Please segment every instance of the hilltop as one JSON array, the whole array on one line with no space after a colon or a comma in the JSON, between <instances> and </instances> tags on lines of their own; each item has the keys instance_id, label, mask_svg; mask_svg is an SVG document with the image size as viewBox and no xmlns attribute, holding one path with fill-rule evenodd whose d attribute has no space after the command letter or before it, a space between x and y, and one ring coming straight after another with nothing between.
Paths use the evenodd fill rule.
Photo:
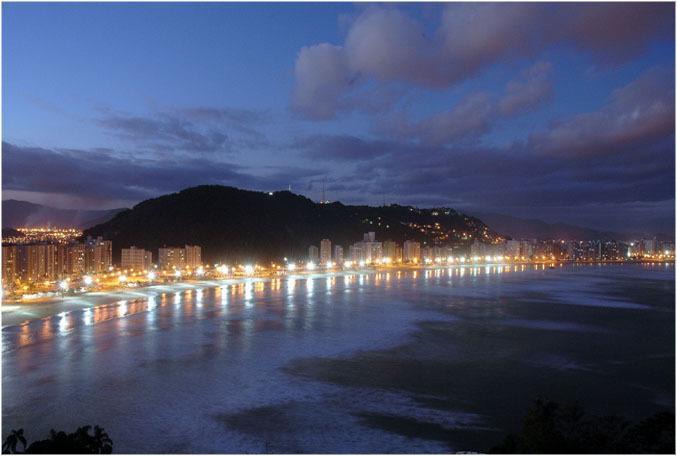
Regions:
<instances>
[{"instance_id":1,"label":"hilltop","mask_svg":"<svg viewBox=\"0 0 677 456\"><path fill-rule=\"evenodd\" d=\"M110 220L85 230L85 235L102 236L113 241L114 259L119 259L120 249L134 245L152 250L155 256L159 247L197 244L203 247L203 259L207 261L232 260L265 260L283 258L305 258L309 245L319 245L321 238L330 238L333 243L342 245L347 252L347 246L360 240L364 232L374 231L379 241L391 240L399 242L412 239L431 244L436 240L466 242L477 236L497 236L481 220L447 208L421 209L409 206L391 205L378 207L345 205L337 203L320 204L287 191L268 193L244 190L226 186L208 185L194 187L139 203L131 209L121 211Z\"/></svg>"}]
</instances>

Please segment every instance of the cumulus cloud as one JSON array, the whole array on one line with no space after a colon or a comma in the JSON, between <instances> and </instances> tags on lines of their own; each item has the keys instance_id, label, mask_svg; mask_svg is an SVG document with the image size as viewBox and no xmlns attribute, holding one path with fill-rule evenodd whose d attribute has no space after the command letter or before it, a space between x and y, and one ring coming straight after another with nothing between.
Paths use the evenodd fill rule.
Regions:
<instances>
[{"instance_id":1,"label":"cumulus cloud","mask_svg":"<svg viewBox=\"0 0 677 456\"><path fill-rule=\"evenodd\" d=\"M361 108L350 103L349 92L370 81L381 83L399 82L427 88L447 88L470 77L490 66L512 57L531 57L555 44L566 44L587 52L602 62L625 60L643 49L655 38L671 39L674 26L674 4L620 4L614 3L592 4L495 3L467 4L459 3L445 6L440 25L434 32L428 33L424 23L397 9L377 7L364 9L351 24L344 45L323 44L303 48L296 59L296 79L292 107L310 119L328 119L343 111ZM310 94L319 96L317 103Z\"/></svg>"},{"instance_id":2,"label":"cumulus cloud","mask_svg":"<svg viewBox=\"0 0 677 456\"><path fill-rule=\"evenodd\" d=\"M353 166L349 173L353 193L361 195L388 194L400 202L444 204L491 209L532 211L532 215L560 210L560 218L577 219L589 207L586 220L594 219L596 211L610 213L613 207L647 204L658 209L650 216L657 220L674 219L675 150L674 145L674 75L672 69L657 67L640 74L634 81L616 90L598 110L572 116L546 128L524 141L515 142L503 147L484 147L475 142L448 144L445 137L437 141L410 141L413 129L401 137L391 136L390 140L349 137L321 136L299 141L306 156ZM500 115L501 105L474 120L464 118L464 107L475 106L469 110L476 114L483 110L477 107L488 104L479 97L459 104L458 109L430 122L403 126L422 129L439 126L439 133L463 124L468 126L453 136L486 128L486 120ZM435 138L436 131L421 132L421 138ZM510 83L502 102L520 91L510 90ZM539 71L525 71L526 79Z\"/></svg>"}]
</instances>

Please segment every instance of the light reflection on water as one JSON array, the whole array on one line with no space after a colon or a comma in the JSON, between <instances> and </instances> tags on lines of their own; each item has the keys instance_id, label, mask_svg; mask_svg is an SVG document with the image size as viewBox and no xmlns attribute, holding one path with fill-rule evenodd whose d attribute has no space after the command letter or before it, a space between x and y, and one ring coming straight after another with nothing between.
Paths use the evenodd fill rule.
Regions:
<instances>
[{"instance_id":1,"label":"light reflection on water","mask_svg":"<svg viewBox=\"0 0 677 456\"><path fill-rule=\"evenodd\" d=\"M181 370L205 369L204 378L198 376L199 388L210 388L221 381L221 377L209 378L210 368L218 369L219 375L233 375L226 380L242 386L268 375L257 366L261 356L281 342L291 345L289 356L301 356L295 344L307 339L315 343L326 342L327 346L342 345L350 341L343 337L369 312L387 314L407 308L410 302L450 309L474 306L478 315L497 320L510 318L511 325L525 324L563 329L569 326L534 320L524 323L507 312L499 299L489 305L484 301L473 301L464 296L495 297L499 290L486 285L501 284L501 290L507 290L511 276L518 276L521 284L537 289L541 279L547 286L553 278L563 283L567 271L517 265L511 266L476 266L366 272L351 272L335 275L291 276L269 280L253 279L238 283L216 283L212 286L171 291L156 289L144 298L122 300L85 309L73 310L18 326L2 328L3 363L3 397L7 397L2 414L29 421L43 415L41 410L23 409L35 395L51 395L65 401L72 390L92 390L113 381L114 388L124 389L108 377L102 378L107 371L117 374L132 373L135 382L153 381ZM358 338L371 331L377 337L381 330L379 316L374 327L351 335ZM213 365L198 361L217 357L224 362ZM588 267L577 271L584 275L598 268ZM242 359L246 366L238 364Z\"/></svg>"}]
</instances>

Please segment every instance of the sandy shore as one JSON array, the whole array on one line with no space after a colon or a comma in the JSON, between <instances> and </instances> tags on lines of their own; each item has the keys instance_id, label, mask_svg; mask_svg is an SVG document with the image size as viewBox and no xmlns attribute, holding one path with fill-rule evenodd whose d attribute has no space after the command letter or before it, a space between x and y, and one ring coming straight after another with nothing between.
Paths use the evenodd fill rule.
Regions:
<instances>
[{"instance_id":1,"label":"sandy shore","mask_svg":"<svg viewBox=\"0 0 677 456\"><path fill-rule=\"evenodd\" d=\"M145 299L164 293L173 293L181 290L218 287L250 282L269 282L276 279L286 280L290 279L321 278L331 276L341 276L359 273L374 273L374 270L361 270L359 271L341 271L326 273L298 274L289 275L277 278L265 277L247 277L218 280L190 280L167 284L162 284L131 288L121 288L112 290L88 292L72 296L48 298L35 301L19 302L3 302L1 307L2 315L2 327L14 326L66 312L111 304L119 301Z\"/></svg>"}]
</instances>

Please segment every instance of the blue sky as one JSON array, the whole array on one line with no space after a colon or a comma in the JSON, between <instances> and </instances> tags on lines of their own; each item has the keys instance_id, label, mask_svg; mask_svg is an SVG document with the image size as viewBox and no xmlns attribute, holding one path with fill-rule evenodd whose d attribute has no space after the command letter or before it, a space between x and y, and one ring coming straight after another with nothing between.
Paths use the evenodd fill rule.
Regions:
<instances>
[{"instance_id":1,"label":"blue sky","mask_svg":"<svg viewBox=\"0 0 677 456\"><path fill-rule=\"evenodd\" d=\"M425 206L442 205L620 230L672 230L674 226L674 10L673 4L417 4L413 5L152 3L88 4L7 3L3 5L3 196L65 207L118 207L206 182L263 190L287 188L317 200L324 179L330 198L349 203L395 202Z\"/></svg>"}]
</instances>

